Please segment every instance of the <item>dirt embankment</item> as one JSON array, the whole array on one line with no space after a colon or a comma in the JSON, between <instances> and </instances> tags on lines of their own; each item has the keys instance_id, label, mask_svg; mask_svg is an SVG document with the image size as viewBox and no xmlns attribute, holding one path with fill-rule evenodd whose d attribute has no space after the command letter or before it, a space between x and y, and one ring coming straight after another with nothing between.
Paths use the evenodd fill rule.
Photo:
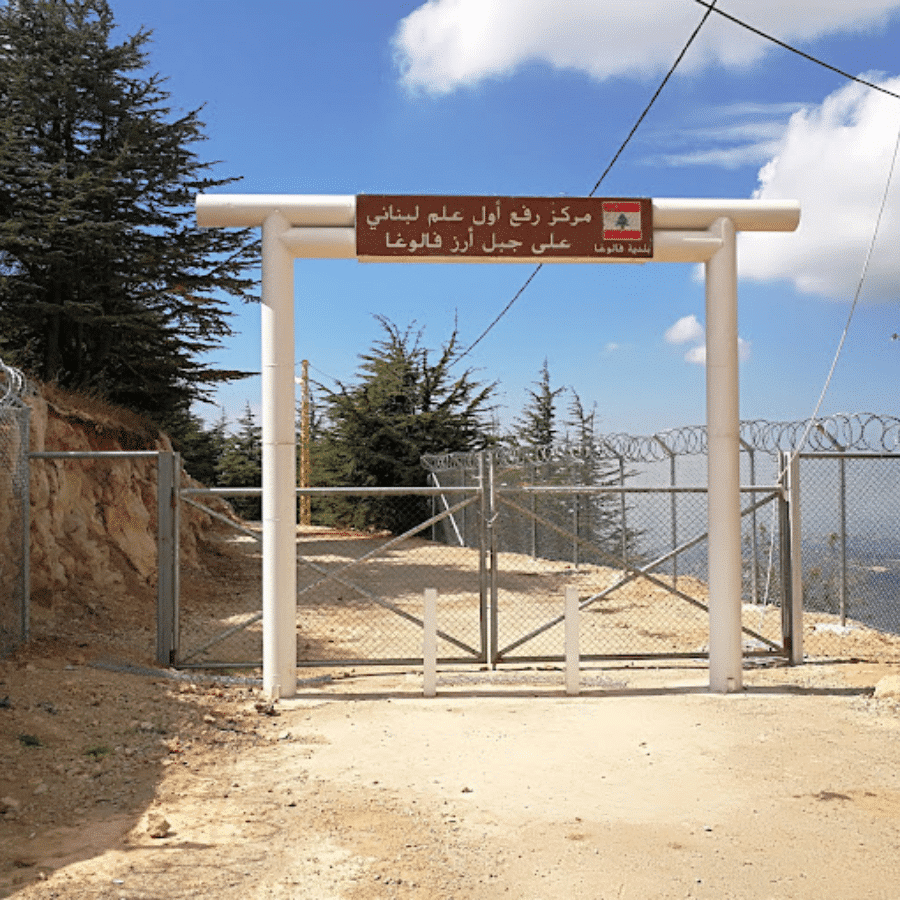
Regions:
<instances>
[{"instance_id":1,"label":"dirt embankment","mask_svg":"<svg viewBox=\"0 0 900 900\"><path fill-rule=\"evenodd\" d=\"M70 636L74 624L89 634L110 637L127 622L132 647L152 647L157 567L157 498L156 459L52 460L31 460L31 609L33 634L49 639ZM134 414L99 401L45 387L39 396L31 399L31 451L171 451L172 445L168 437ZM215 530L214 520L191 507L183 508L180 551L185 566L199 566L204 535Z\"/></svg>"}]
</instances>

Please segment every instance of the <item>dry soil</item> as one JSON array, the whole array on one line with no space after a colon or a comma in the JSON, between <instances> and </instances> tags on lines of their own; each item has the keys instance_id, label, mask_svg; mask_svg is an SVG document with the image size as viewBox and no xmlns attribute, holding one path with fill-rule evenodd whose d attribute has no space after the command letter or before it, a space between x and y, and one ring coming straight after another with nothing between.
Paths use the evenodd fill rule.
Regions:
<instances>
[{"instance_id":1,"label":"dry soil","mask_svg":"<svg viewBox=\"0 0 900 900\"><path fill-rule=\"evenodd\" d=\"M726 696L709 693L704 665L585 667L581 695L565 695L562 671L548 666L488 672L474 667L440 672L438 697L424 698L420 670L301 670L298 697L269 704L253 681L221 681L156 670L107 637L117 606L112 604L101 633L73 621L69 633L36 643L0 665L0 896L28 900L175 900L179 898L484 900L488 898L602 900L693 898L755 900L896 900L900 893L899 665L885 661L756 667L745 671L745 691Z\"/></svg>"}]
</instances>

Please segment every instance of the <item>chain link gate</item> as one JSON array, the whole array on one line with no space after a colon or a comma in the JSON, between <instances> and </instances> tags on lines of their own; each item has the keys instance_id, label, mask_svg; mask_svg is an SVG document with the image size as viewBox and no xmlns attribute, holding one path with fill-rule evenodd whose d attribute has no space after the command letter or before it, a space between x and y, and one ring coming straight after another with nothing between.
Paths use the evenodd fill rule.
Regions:
<instances>
[{"instance_id":1,"label":"chain link gate","mask_svg":"<svg viewBox=\"0 0 900 900\"><path fill-rule=\"evenodd\" d=\"M582 659L701 658L708 653L709 623L707 578L706 488L626 486L618 465L601 472L597 460L571 460L552 471L544 464L521 465L522 460L486 452L478 461L485 480L491 625L491 663L561 662L565 656L563 600L567 586L578 589ZM783 502L781 486L744 487L745 579L751 595L741 607L745 656L783 655L794 623L784 617L781 602L786 574L780 560L781 542L767 560L765 594L758 591L759 559L754 567L749 557L757 514L771 507L776 524L783 518L776 506ZM571 485L528 484L537 477ZM586 485L586 473L605 483ZM455 527L457 540L467 529Z\"/></svg>"},{"instance_id":2,"label":"chain link gate","mask_svg":"<svg viewBox=\"0 0 900 900\"><path fill-rule=\"evenodd\" d=\"M430 540L435 529L457 516L480 521L482 494L474 487L445 490L425 488L303 488L296 491L311 498L312 522L353 522L369 504L390 504L396 520L414 523L398 534L368 531L338 524L316 524L297 528L297 665L301 667L356 665L414 665L423 662L423 591L429 587L438 590L438 658L441 663L487 662L487 612L481 548L450 546ZM235 591L206 604L191 593L189 583L180 603L180 647L174 661L182 668L234 668L260 665L262 657L262 600L260 580L237 583ZM242 526L225 519L238 536L230 540L243 542L261 562L259 527ZM181 491L183 501L194 503L205 495L223 497L258 493L258 489L189 489Z\"/></svg>"},{"instance_id":3,"label":"chain link gate","mask_svg":"<svg viewBox=\"0 0 900 900\"><path fill-rule=\"evenodd\" d=\"M321 524L298 532L297 663L302 666L397 663L421 664L423 590L438 590L441 662L481 664L559 662L564 658L564 597L567 585L576 587L580 597L582 657L587 660L704 658L709 640L705 487L695 484L706 473L699 430L685 429L663 442L679 454L677 474L670 455L657 449L655 484L636 484L624 452L611 454L591 476L584 459L569 459L561 470L542 458L524 463L516 453L465 454L440 466L425 460L434 487L417 489L309 488L315 522L340 503L340 518L353 519L353 509L389 498L401 507L417 505L416 525L394 536ZM900 524L897 519L900 455L884 453L820 453L800 455L803 517L802 572L798 583L792 578L788 490L778 480L788 462L769 448L798 429L789 423L748 423L742 456L742 633L745 658L790 657L796 639L808 657L861 658L900 658ZM175 661L186 666L259 665L262 649L260 582L235 586L240 599L216 598L216 608L203 609L184 602L181 623L185 638ZM804 598L802 634L793 595L799 582ZM239 540L255 546L260 531L252 525ZM660 448L657 440L630 438L633 447Z\"/></svg>"},{"instance_id":4,"label":"chain link gate","mask_svg":"<svg viewBox=\"0 0 900 900\"><path fill-rule=\"evenodd\" d=\"M574 485L560 488L503 484L492 453L481 454L476 474L451 487L433 476L433 488L315 488L296 491L311 496L313 523L334 516L351 522L356 507L380 501L419 508L416 524L397 535L321 525L297 528L297 663L299 667L354 665L422 664L423 590L434 587L438 593L438 658L441 663L561 662L564 657L563 599L567 585L577 586L580 598L582 659L701 658L708 654L708 595L705 582L705 531L684 538L678 546L649 553L638 539L643 520L669 523L674 499L683 529L706 526L704 488L647 488ZM262 650L260 581L235 582L235 593L214 598L214 608L184 596L180 604L180 646L174 664L186 668L233 668L260 665ZM764 603L745 605L744 628L746 655L784 654L782 610L773 593ZM191 489L181 490L182 500L193 504L204 495L224 497L258 493L258 489ZM746 520L779 499L773 488L751 488ZM236 532L231 540L257 549L262 540L257 526L240 526L222 517ZM782 595L779 549L768 561L768 580L779 580L778 598ZM516 538L531 544L531 553L516 550ZM630 518L622 527L617 522L622 509Z\"/></svg>"}]
</instances>

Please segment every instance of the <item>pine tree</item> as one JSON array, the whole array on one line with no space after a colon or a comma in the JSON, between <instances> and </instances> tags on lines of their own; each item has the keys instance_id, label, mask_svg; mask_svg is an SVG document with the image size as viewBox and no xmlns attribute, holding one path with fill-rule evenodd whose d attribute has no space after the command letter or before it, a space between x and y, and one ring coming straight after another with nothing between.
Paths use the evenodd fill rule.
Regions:
<instances>
[{"instance_id":1,"label":"pine tree","mask_svg":"<svg viewBox=\"0 0 900 900\"><path fill-rule=\"evenodd\" d=\"M515 422L516 430L511 436L511 443L533 447L552 447L556 441L557 431L555 406L558 397L565 391L565 387L552 388L548 362L545 357L538 379L528 391L530 399Z\"/></svg>"},{"instance_id":2,"label":"pine tree","mask_svg":"<svg viewBox=\"0 0 900 900\"><path fill-rule=\"evenodd\" d=\"M485 421L494 384L479 384L468 369L457 375L451 371L460 354L456 330L435 357L422 343L422 333L410 326L402 330L384 317L376 317L386 333L362 356L356 382L325 393L326 420L321 438L315 443L313 461L314 483L353 486L425 486L428 476L420 461L423 454L481 449L489 442ZM401 497L354 504L331 504L331 518L356 527L374 527L403 532L428 517L428 503L420 498Z\"/></svg>"},{"instance_id":3,"label":"pine tree","mask_svg":"<svg viewBox=\"0 0 900 900\"><path fill-rule=\"evenodd\" d=\"M262 453L261 428L258 424L249 403L247 403L243 414L238 421L238 431L225 439L224 446L217 465L218 487L260 487L262 476ZM261 497L248 497L232 499L231 504L237 514L245 519L256 521L261 520Z\"/></svg>"},{"instance_id":4,"label":"pine tree","mask_svg":"<svg viewBox=\"0 0 900 900\"><path fill-rule=\"evenodd\" d=\"M158 424L171 438L174 449L180 452L184 470L192 477L210 487L217 485L219 461L224 450L227 437L227 421L223 410L220 419L209 428L201 417L188 410L177 409L174 413L162 418Z\"/></svg>"},{"instance_id":5,"label":"pine tree","mask_svg":"<svg viewBox=\"0 0 900 900\"><path fill-rule=\"evenodd\" d=\"M614 560L635 561L637 557L637 541L640 533L626 525L623 515L621 495L601 493L577 496L579 533L600 550L601 554L594 554L587 545L582 547L581 557L602 564L608 564ZM572 457L569 479L572 483L590 486L615 487L620 485L623 477L630 477L632 472L620 470L619 465L603 454L597 443L597 416L596 403L588 412L577 392L572 388L566 426L572 429L567 446Z\"/></svg>"},{"instance_id":6,"label":"pine tree","mask_svg":"<svg viewBox=\"0 0 900 900\"><path fill-rule=\"evenodd\" d=\"M212 368L198 357L219 346L230 333L225 295L248 300L255 283L246 273L257 259L257 243L252 234L221 229L201 230L194 225L194 194L233 182L211 176L214 164L200 161L195 148L205 138L198 110L174 114L161 75L144 73L151 32L142 29L120 43L112 43L113 16L107 0L10 0L0 7L0 287L0 354L40 379L96 393L158 420L208 395L212 385L244 374Z\"/></svg>"}]
</instances>

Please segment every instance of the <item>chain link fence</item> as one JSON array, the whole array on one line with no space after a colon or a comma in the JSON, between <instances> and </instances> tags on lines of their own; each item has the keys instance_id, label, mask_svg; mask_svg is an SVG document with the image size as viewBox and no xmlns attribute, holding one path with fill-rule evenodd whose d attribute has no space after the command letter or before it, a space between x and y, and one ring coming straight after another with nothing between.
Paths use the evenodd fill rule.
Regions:
<instances>
[{"instance_id":1,"label":"chain link fence","mask_svg":"<svg viewBox=\"0 0 900 900\"><path fill-rule=\"evenodd\" d=\"M473 488L443 493L446 508L438 503L439 490L407 488L389 489L317 488L302 491L311 497L312 525L297 527L297 665L414 664L422 660L423 593L426 586L438 590L438 656L445 662L481 662L485 661L486 621L481 588L481 549L435 543L433 533L451 516L467 516L470 523L477 520L480 496ZM182 667L238 667L259 665L262 658L262 554L259 522L234 526L219 537L219 568L233 575L213 591L202 573L181 572L180 647L175 663ZM182 500L203 503L204 496L233 496L250 490L182 490ZM392 521L395 530L380 529L371 523Z\"/></svg>"},{"instance_id":2,"label":"chain link fence","mask_svg":"<svg viewBox=\"0 0 900 900\"><path fill-rule=\"evenodd\" d=\"M805 646L808 654L869 657L874 646L883 655L900 658L900 515L900 456L883 454L823 453L801 455L801 504L803 519L803 579L805 619Z\"/></svg>"},{"instance_id":3,"label":"chain link fence","mask_svg":"<svg viewBox=\"0 0 900 900\"><path fill-rule=\"evenodd\" d=\"M0 548L0 658L7 656L18 646L29 639L28 588L29 476L28 463L30 410L22 400L28 386L21 373L0 361Z\"/></svg>"},{"instance_id":4,"label":"chain link fence","mask_svg":"<svg viewBox=\"0 0 900 900\"><path fill-rule=\"evenodd\" d=\"M313 525L298 528L297 659L300 666L421 662L423 591L430 587L438 590L439 657L445 662L533 662L561 660L564 646L564 601L566 586L577 587L581 610L581 648L584 659L699 658L707 654L709 634L706 463L703 453L640 462L622 460L536 459L486 454L434 469L431 489L310 488ZM821 454L800 457L804 609L803 644L807 657L900 659L900 606L896 590L900 573L900 530L897 519L900 455ZM234 574L211 591L202 574L182 573L179 666L258 666L262 653L260 526L250 523L221 538L220 565ZM742 616L744 657L766 658L785 654L784 600L789 591L786 511L777 456L745 447L742 456ZM181 492L190 503L202 499L200 489ZM392 530L380 530L371 523L390 519Z\"/></svg>"},{"instance_id":5,"label":"chain link fence","mask_svg":"<svg viewBox=\"0 0 900 900\"><path fill-rule=\"evenodd\" d=\"M484 479L488 493L492 630L491 658L495 661L533 662L559 660L564 646L563 600L566 587L577 587L582 612L580 641L583 659L700 657L706 654L709 630L708 613L705 468L695 459L657 460L640 467L620 459L578 456L562 451L556 457L517 451L462 458L432 473L437 484L446 487ZM780 590L772 590L772 582L782 578L779 542L768 559L752 539L755 527L772 509L777 526L775 485L751 487L749 459L743 460L747 473L743 532L745 551L744 646L746 655L782 653L783 644ZM478 536L469 520L456 517L443 522L437 539L450 543L476 542ZM757 551L757 570L751 566L752 550Z\"/></svg>"},{"instance_id":6,"label":"chain link fence","mask_svg":"<svg viewBox=\"0 0 900 900\"><path fill-rule=\"evenodd\" d=\"M493 659L557 659L563 631L560 597L566 584L576 584L582 599L582 646L586 657L680 656L704 654L708 638L708 569L705 430L688 428L643 438L617 435L599 439L589 455L581 448L557 448L552 451L502 450L494 454L497 468L492 538L497 570ZM742 616L745 655L782 653L785 634L783 608L788 589L785 510L779 486L782 476L778 452L798 442L818 452L800 456L804 617L803 646L807 657L900 659L900 520L899 419L863 414L802 423L742 422ZM425 458L436 484L451 486L478 480L479 459L470 453ZM473 538L469 525L451 531L445 525L439 539L469 543ZM547 612L542 618L533 599L542 594Z\"/></svg>"}]
</instances>

